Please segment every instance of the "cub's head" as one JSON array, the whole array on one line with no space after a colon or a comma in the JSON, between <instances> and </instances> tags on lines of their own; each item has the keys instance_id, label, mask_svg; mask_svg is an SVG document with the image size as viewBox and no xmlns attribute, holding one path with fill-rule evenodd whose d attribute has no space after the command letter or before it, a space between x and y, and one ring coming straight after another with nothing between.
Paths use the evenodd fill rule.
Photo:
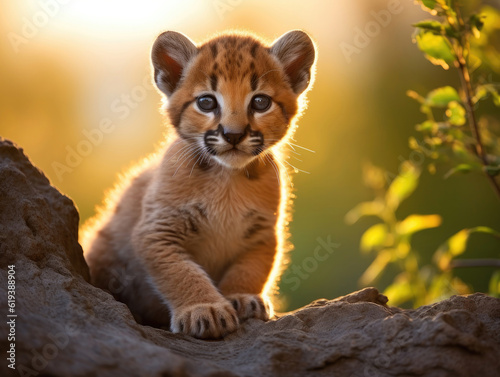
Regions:
<instances>
[{"instance_id":1,"label":"cub's head","mask_svg":"<svg viewBox=\"0 0 500 377\"><path fill-rule=\"evenodd\" d=\"M285 34L269 46L254 37L237 34L221 35L198 46L182 34L171 31L164 32L157 39L152 48L152 59L155 83L168 99L168 115L179 136L191 144L198 153L205 154L223 166L236 169L243 168L269 148L283 139L291 127L293 119L299 110L298 98L308 87L311 81L315 56L314 44L306 33L296 30Z\"/></svg>"}]
</instances>

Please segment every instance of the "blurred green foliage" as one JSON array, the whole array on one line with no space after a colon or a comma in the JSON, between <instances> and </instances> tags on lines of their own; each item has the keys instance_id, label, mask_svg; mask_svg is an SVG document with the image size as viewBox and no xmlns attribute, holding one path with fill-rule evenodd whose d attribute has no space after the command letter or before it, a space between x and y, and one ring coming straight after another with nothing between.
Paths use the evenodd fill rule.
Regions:
<instances>
[{"instance_id":1,"label":"blurred green foliage","mask_svg":"<svg viewBox=\"0 0 500 377\"><path fill-rule=\"evenodd\" d=\"M415 23L415 43L430 62L447 70L451 67L455 68L460 78L461 87L445 86L434 89L426 95L421 95L414 91L408 91L408 95L419 103L421 112L427 119L416 126L420 138L410 137L409 146L417 154L425 157L428 173L436 174L438 164L448 166L444 179L459 173L477 172L487 178L500 201L500 183L496 177L500 174L500 140L498 129L498 119L485 115L478 118L476 111L481 101L491 99L495 106L500 106L500 86L487 80L487 75L499 67L500 54L490 43L492 34L500 29L500 13L492 7L483 7L479 13L474 13L464 18L462 5L456 0L420 0L421 7L436 18ZM439 214L424 215L412 214L399 221L396 211L401 203L412 195L418 187L423 164L403 160L397 176L392 177L378 167L367 165L364 172L365 184L375 192L375 200L368 202L363 202L347 213L345 222L352 224L366 216L375 216L382 221L368 228L361 237L360 246L362 253L375 253L375 259L360 278L360 285L373 285L392 264L396 276L384 291L394 306L409 303L416 307L435 302L455 294L471 293L474 289L473 282L465 282L454 274L454 268L488 266L497 268L490 279L489 293L497 298L500 294L500 259L455 259L467 252L467 244L472 234L481 233L500 239L500 233L490 227L480 226L460 230L444 242L434 253L430 264L422 264L421 255L412 244L412 238L415 233L440 226L443 220ZM468 255L473 255L475 250L468 250Z\"/></svg>"}]
</instances>

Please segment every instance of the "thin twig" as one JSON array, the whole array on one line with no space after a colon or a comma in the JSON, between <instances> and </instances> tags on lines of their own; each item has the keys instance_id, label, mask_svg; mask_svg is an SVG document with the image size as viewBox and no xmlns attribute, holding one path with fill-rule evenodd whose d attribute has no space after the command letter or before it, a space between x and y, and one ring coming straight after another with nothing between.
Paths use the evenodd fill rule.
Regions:
<instances>
[{"instance_id":1,"label":"thin twig","mask_svg":"<svg viewBox=\"0 0 500 377\"><path fill-rule=\"evenodd\" d=\"M467 38L467 31L465 31L463 36L457 39L460 45L459 48L455 48L455 52L457 56L457 61L459 75L465 95L465 103L464 101L470 127L476 141L475 146L476 153L485 168L489 164L485 148L483 144L481 135L475 114L473 100L473 93L469 69L463 53L467 42L462 39ZM499 198L500 198L500 186L493 176L492 176L486 172L485 173ZM460 5L456 5L456 10L457 18L461 27L465 30L465 25L460 10Z\"/></svg>"},{"instance_id":2,"label":"thin twig","mask_svg":"<svg viewBox=\"0 0 500 377\"><path fill-rule=\"evenodd\" d=\"M500 259L464 259L460 260L454 260L450 263L449 267L452 269L456 268L471 267L493 267L500 268Z\"/></svg>"}]
</instances>

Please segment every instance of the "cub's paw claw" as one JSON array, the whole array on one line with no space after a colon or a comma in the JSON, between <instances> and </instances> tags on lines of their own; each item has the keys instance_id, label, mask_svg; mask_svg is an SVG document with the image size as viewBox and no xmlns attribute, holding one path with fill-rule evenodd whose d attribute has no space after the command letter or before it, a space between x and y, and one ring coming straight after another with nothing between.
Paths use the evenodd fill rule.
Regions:
<instances>
[{"instance_id":1,"label":"cub's paw claw","mask_svg":"<svg viewBox=\"0 0 500 377\"><path fill-rule=\"evenodd\" d=\"M270 302L266 299L259 295L251 294L233 294L226 297L231 303L233 307L236 311L240 320L244 320L250 318L255 318L260 319L266 321L269 319L272 308Z\"/></svg>"},{"instance_id":2,"label":"cub's paw claw","mask_svg":"<svg viewBox=\"0 0 500 377\"><path fill-rule=\"evenodd\" d=\"M219 338L236 330L240 324L235 310L229 302L225 302L196 304L185 308L181 308L174 312L171 329L175 333L183 333L198 338L206 339L207 338Z\"/></svg>"}]
</instances>

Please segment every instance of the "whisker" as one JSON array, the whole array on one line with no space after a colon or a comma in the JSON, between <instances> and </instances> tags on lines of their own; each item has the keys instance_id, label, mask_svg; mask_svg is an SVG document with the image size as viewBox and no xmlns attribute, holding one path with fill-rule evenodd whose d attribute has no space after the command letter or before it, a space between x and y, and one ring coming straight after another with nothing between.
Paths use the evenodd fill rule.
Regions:
<instances>
[{"instance_id":1,"label":"whisker","mask_svg":"<svg viewBox=\"0 0 500 377\"><path fill-rule=\"evenodd\" d=\"M277 166L274 162L270 155L266 153L265 156L266 158L270 163L274 170L275 171L278 184L281 184L281 181L278 167Z\"/></svg>"},{"instance_id":2,"label":"whisker","mask_svg":"<svg viewBox=\"0 0 500 377\"><path fill-rule=\"evenodd\" d=\"M203 152L203 157L200 163L205 163L205 161L208 165L211 161L211 156L208 152L207 148L203 148L202 154Z\"/></svg>"},{"instance_id":3,"label":"whisker","mask_svg":"<svg viewBox=\"0 0 500 377\"><path fill-rule=\"evenodd\" d=\"M196 156L196 151L199 146L195 147L197 148L192 149L186 153L182 160L180 164L174 173L172 177L174 177L178 171L184 164L185 162L190 160L195 154ZM177 163L180 159L176 162Z\"/></svg>"},{"instance_id":4,"label":"whisker","mask_svg":"<svg viewBox=\"0 0 500 377\"><path fill-rule=\"evenodd\" d=\"M274 155L274 160L280 164L282 166L284 170L283 170L286 175L287 179L289 185L291 185L291 181L292 183L290 176L289 176L287 167L280 161L280 159L275 156Z\"/></svg>"},{"instance_id":5,"label":"whisker","mask_svg":"<svg viewBox=\"0 0 500 377\"><path fill-rule=\"evenodd\" d=\"M185 162L189 160L189 156L190 157L193 155L188 155L177 168L172 176L173 177L175 177L176 174L179 170L184 164Z\"/></svg>"},{"instance_id":6,"label":"whisker","mask_svg":"<svg viewBox=\"0 0 500 377\"><path fill-rule=\"evenodd\" d=\"M164 157L166 158L174 149L173 147L177 144L181 142L182 140L181 138L177 138L171 145L169 145L166 153Z\"/></svg>"},{"instance_id":7,"label":"whisker","mask_svg":"<svg viewBox=\"0 0 500 377\"><path fill-rule=\"evenodd\" d=\"M300 153L296 152L296 150L289 149L285 149L288 151L293 153L297 155L302 155Z\"/></svg>"},{"instance_id":8,"label":"whisker","mask_svg":"<svg viewBox=\"0 0 500 377\"><path fill-rule=\"evenodd\" d=\"M188 143L182 150L181 156L179 156L176 162L183 159L185 157L186 153L188 153L193 150L200 146L196 145L198 144ZM193 147L194 145L194 149L192 149Z\"/></svg>"},{"instance_id":9,"label":"whisker","mask_svg":"<svg viewBox=\"0 0 500 377\"><path fill-rule=\"evenodd\" d=\"M317 153L316 152L312 150L301 146L290 142L288 142L286 143L290 145L290 147L294 146L308 151L313 153Z\"/></svg>"},{"instance_id":10,"label":"whisker","mask_svg":"<svg viewBox=\"0 0 500 377\"><path fill-rule=\"evenodd\" d=\"M172 156L167 160L165 161L168 162L172 160L172 159L180 153L183 154L186 150L187 149L191 147L189 144L185 146L180 149Z\"/></svg>"},{"instance_id":11,"label":"whisker","mask_svg":"<svg viewBox=\"0 0 500 377\"><path fill-rule=\"evenodd\" d=\"M285 159L284 162L294 169L297 173L298 170L298 172L302 172L307 174L311 174L311 173L304 170L299 169L294 166L287 161Z\"/></svg>"},{"instance_id":12,"label":"whisker","mask_svg":"<svg viewBox=\"0 0 500 377\"><path fill-rule=\"evenodd\" d=\"M198 158L193 165L189 175L190 178L193 172L194 168L196 165L200 160L203 156L204 148L205 147L199 146L197 152L197 153L200 152Z\"/></svg>"}]
</instances>

